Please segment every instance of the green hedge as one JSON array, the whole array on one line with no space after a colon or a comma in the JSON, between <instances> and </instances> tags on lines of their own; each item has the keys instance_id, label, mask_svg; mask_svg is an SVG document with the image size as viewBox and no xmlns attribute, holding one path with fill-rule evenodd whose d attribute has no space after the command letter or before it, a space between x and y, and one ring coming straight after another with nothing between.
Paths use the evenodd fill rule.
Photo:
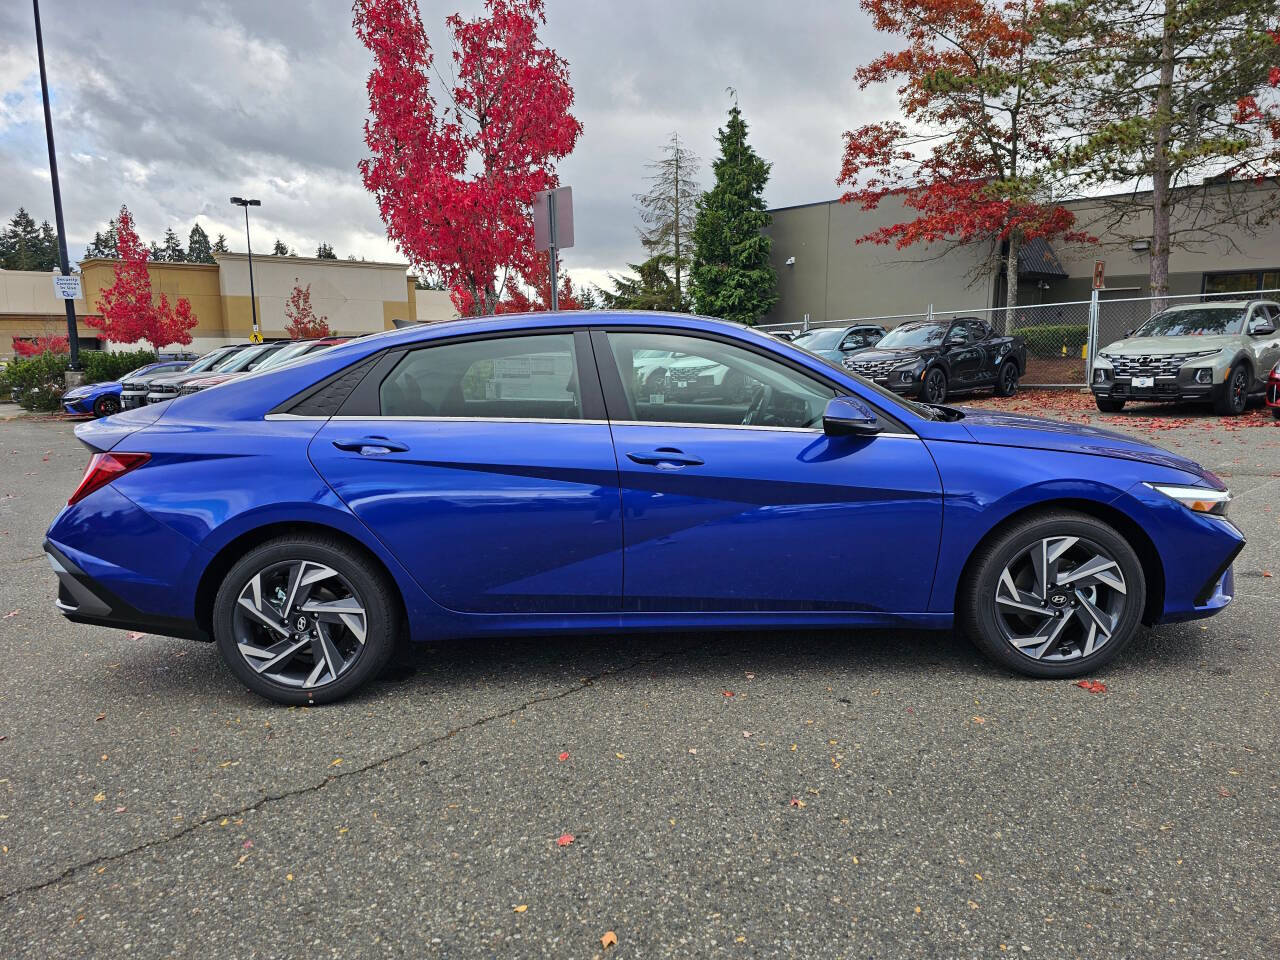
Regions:
<instances>
[{"instance_id":1,"label":"green hedge","mask_svg":"<svg viewBox=\"0 0 1280 960\"><path fill-rule=\"evenodd\" d=\"M1079 356L1082 347L1088 340L1088 328L1086 323L1062 323L1014 328L1013 334L1022 337L1026 342L1028 354L1036 357L1045 358L1062 356L1064 346L1068 356Z\"/></svg>"},{"instance_id":2,"label":"green hedge","mask_svg":"<svg viewBox=\"0 0 1280 960\"><path fill-rule=\"evenodd\" d=\"M19 404L26 409L33 411L48 411L60 409L62 396L65 391L64 374L67 368L68 354L46 352L32 357L16 358L10 362L6 370L7 378L13 387L20 391Z\"/></svg>"},{"instance_id":3,"label":"green hedge","mask_svg":"<svg viewBox=\"0 0 1280 960\"><path fill-rule=\"evenodd\" d=\"M94 350L81 351L80 359L87 383L107 382L120 379L123 375L146 364L155 362L157 358L156 351L145 349L131 351L109 352Z\"/></svg>"}]
</instances>

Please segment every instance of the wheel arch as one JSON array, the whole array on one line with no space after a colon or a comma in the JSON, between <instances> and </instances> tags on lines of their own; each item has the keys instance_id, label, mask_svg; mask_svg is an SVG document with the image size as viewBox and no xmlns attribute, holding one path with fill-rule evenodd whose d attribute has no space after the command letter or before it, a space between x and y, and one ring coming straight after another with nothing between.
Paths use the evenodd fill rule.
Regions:
<instances>
[{"instance_id":1,"label":"wheel arch","mask_svg":"<svg viewBox=\"0 0 1280 960\"><path fill-rule=\"evenodd\" d=\"M338 541L366 558L384 575L399 604L402 623L407 629L410 625L409 612L401 584L382 558L350 534L336 527L312 521L291 520L264 524L244 532L229 541L218 550L202 572L195 594L194 614L197 623L208 636L213 637L212 612L219 586L229 570L245 553L268 541L292 534L322 535Z\"/></svg>"},{"instance_id":2,"label":"wheel arch","mask_svg":"<svg viewBox=\"0 0 1280 960\"><path fill-rule=\"evenodd\" d=\"M1154 544L1140 525L1120 509L1104 503L1085 499L1062 498L1037 502L1018 509L1005 517L983 536L973 547L966 558L956 585L953 610L961 610L962 591L972 578L972 567L976 557L987 544L1011 525L1021 522L1037 514L1065 510L1083 513L1114 527L1132 546L1142 566L1147 588L1147 594L1141 621L1148 625L1159 619L1164 609L1165 574L1162 562Z\"/></svg>"}]
</instances>

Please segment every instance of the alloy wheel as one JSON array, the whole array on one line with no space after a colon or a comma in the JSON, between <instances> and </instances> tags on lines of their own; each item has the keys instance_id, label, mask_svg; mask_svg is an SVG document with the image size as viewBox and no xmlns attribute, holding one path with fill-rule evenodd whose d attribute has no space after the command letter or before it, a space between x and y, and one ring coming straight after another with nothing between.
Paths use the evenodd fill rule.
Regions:
<instances>
[{"instance_id":1,"label":"alloy wheel","mask_svg":"<svg viewBox=\"0 0 1280 960\"><path fill-rule=\"evenodd\" d=\"M288 560L271 564L250 577L237 598L233 621L234 639L240 655L256 674L281 685L309 691L335 682L355 665L363 653L368 625L365 604L349 580L330 566L312 560Z\"/></svg>"},{"instance_id":2,"label":"alloy wheel","mask_svg":"<svg viewBox=\"0 0 1280 960\"><path fill-rule=\"evenodd\" d=\"M1232 377L1230 386L1232 406L1234 410L1242 412L1246 405L1246 392L1247 372L1242 368L1237 368Z\"/></svg>"},{"instance_id":3,"label":"alloy wheel","mask_svg":"<svg viewBox=\"0 0 1280 960\"><path fill-rule=\"evenodd\" d=\"M1001 391L1003 395L1010 396L1016 392L1018 376L1016 367L1010 363L1004 366L1001 371Z\"/></svg>"},{"instance_id":4,"label":"alloy wheel","mask_svg":"<svg viewBox=\"0 0 1280 960\"><path fill-rule=\"evenodd\" d=\"M924 382L924 399L929 403L942 403L945 398L945 375L939 370L935 369L929 372Z\"/></svg>"},{"instance_id":5,"label":"alloy wheel","mask_svg":"<svg viewBox=\"0 0 1280 960\"><path fill-rule=\"evenodd\" d=\"M1041 661L1063 661L1087 658L1105 646L1117 630L1129 599L1124 575L1114 556L1096 543L1083 537L1060 536L1040 539L1019 552L1002 570L994 594L996 623L1005 641L1022 655Z\"/></svg>"}]
</instances>

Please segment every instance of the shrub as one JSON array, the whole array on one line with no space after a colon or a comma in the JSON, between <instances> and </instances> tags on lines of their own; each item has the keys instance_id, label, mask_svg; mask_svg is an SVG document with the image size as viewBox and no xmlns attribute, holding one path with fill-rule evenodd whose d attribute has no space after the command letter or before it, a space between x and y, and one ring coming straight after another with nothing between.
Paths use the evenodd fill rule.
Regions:
<instances>
[{"instance_id":1,"label":"shrub","mask_svg":"<svg viewBox=\"0 0 1280 960\"><path fill-rule=\"evenodd\" d=\"M65 388L64 374L67 368L67 355L48 351L35 356L15 359L6 368L7 377L11 384L20 391L19 402L23 408L33 411L47 411L59 409Z\"/></svg>"},{"instance_id":2,"label":"shrub","mask_svg":"<svg viewBox=\"0 0 1280 960\"><path fill-rule=\"evenodd\" d=\"M139 367L156 361L157 355L154 350L140 349L131 351L109 352L96 350L80 352L80 359L87 383L107 382L120 379L123 375Z\"/></svg>"},{"instance_id":3,"label":"shrub","mask_svg":"<svg viewBox=\"0 0 1280 960\"><path fill-rule=\"evenodd\" d=\"M1044 358L1062 356L1064 347L1068 356L1079 356L1081 348L1088 340L1088 328L1086 323L1061 323L1014 328L1013 335L1022 337L1026 342L1028 355Z\"/></svg>"}]
</instances>

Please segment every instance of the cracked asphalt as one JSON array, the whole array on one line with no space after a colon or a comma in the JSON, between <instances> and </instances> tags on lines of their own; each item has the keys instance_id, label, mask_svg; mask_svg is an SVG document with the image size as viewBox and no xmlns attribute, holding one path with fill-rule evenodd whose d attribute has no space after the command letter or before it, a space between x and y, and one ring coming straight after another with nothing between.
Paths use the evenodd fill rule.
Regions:
<instances>
[{"instance_id":1,"label":"cracked asphalt","mask_svg":"<svg viewBox=\"0 0 1280 960\"><path fill-rule=\"evenodd\" d=\"M1226 478L1237 495L1231 514L1250 540L1237 565L1238 601L1217 619L1150 630L1099 677L1109 690L1093 695L1069 682L1029 681L992 667L958 636L917 633L696 634L452 643L416 649L356 698L327 708L280 708L248 695L207 645L73 625L53 613L54 578L40 551L41 534L81 475L87 457L64 421L0 420L0 761L0 957L922 957L1274 957L1280 954L1280 684L1280 428L1223 429L1138 408L1129 428L1199 459Z\"/></svg>"}]
</instances>

